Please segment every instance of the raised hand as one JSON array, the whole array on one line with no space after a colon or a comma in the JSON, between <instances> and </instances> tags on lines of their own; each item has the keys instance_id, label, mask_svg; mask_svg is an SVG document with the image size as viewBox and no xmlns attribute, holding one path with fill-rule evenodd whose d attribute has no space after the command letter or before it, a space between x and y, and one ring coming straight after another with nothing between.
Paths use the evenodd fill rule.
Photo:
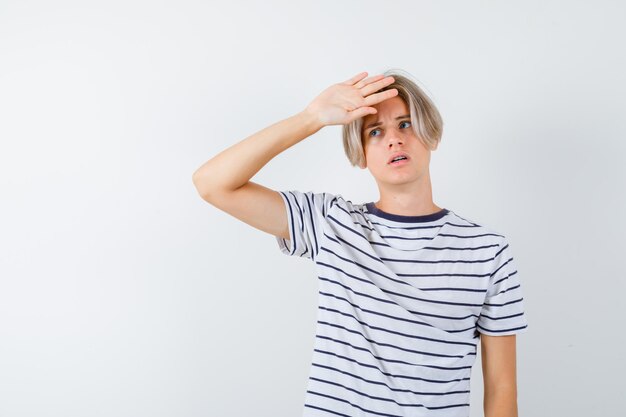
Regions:
<instances>
[{"instance_id":1,"label":"raised hand","mask_svg":"<svg viewBox=\"0 0 626 417\"><path fill-rule=\"evenodd\" d=\"M313 115L323 126L347 124L357 119L377 112L373 105L395 96L399 93L396 88L377 93L375 92L393 83L395 79L391 76L386 77L381 74L365 78L368 72L362 72L343 82L330 86L320 94L306 107L305 111Z\"/></svg>"}]
</instances>

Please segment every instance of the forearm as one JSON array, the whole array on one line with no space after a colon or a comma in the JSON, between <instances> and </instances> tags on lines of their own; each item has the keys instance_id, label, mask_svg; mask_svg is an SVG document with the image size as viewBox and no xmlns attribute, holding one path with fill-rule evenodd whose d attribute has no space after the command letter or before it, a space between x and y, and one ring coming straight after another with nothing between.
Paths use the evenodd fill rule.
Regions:
<instances>
[{"instance_id":1,"label":"forearm","mask_svg":"<svg viewBox=\"0 0 626 417\"><path fill-rule=\"evenodd\" d=\"M483 404L484 408L484 417L518 417L517 396L514 388L510 389L486 390L484 396L484 400Z\"/></svg>"},{"instance_id":2,"label":"forearm","mask_svg":"<svg viewBox=\"0 0 626 417\"><path fill-rule=\"evenodd\" d=\"M321 129L322 125L312 114L305 111L303 111L273 124L267 127L224 150L212 158L193 173L193 183L204 198L214 191L232 191L247 183L258 171L277 155L292 146Z\"/></svg>"}]
</instances>

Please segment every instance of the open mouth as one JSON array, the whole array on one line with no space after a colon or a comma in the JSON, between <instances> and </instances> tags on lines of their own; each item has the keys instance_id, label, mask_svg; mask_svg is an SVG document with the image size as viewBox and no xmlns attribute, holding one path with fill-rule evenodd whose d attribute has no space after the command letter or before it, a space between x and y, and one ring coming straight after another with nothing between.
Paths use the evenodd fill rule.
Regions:
<instances>
[{"instance_id":1,"label":"open mouth","mask_svg":"<svg viewBox=\"0 0 626 417\"><path fill-rule=\"evenodd\" d=\"M407 163L408 163L409 157L405 154L397 154L392 157L388 163L390 165L403 165Z\"/></svg>"}]
</instances>

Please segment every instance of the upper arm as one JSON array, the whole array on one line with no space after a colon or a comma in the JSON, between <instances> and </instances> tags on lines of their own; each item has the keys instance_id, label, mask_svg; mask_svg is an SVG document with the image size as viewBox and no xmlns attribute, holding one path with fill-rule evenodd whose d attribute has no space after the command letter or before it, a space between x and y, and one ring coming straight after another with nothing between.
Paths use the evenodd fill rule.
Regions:
<instances>
[{"instance_id":1,"label":"upper arm","mask_svg":"<svg viewBox=\"0 0 626 417\"><path fill-rule=\"evenodd\" d=\"M256 228L281 238L288 239L289 235L287 213L284 202L278 191L273 190L248 180L247 183L233 191L218 191L212 192L210 196L203 197L206 201L221 210Z\"/></svg>"},{"instance_id":2,"label":"upper arm","mask_svg":"<svg viewBox=\"0 0 626 417\"><path fill-rule=\"evenodd\" d=\"M484 335L495 336L502 336L525 333L528 329L528 322L525 311L523 294L520 275L507 238L503 238L494 256L483 305L477 321L477 331Z\"/></svg>"},{"instance_id":3,"label":"upper arm","mask_svg":"<svg viewBox=\"0 0 626 417\"><path fill-rule=\"evenodd\" d=\"M512 393L516 394L517 390L516 371L516 335L498 336L493 336L481 334L481 356L485 394L493 392L499 389L505 389Z\"/></svg>"}]
</instances>

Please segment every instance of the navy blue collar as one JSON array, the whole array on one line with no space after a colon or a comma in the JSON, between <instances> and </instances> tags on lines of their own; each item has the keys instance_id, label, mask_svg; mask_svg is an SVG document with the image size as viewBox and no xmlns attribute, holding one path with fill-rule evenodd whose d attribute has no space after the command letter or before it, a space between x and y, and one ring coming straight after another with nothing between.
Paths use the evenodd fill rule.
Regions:
<instances>
[{"instance_id":1,"label":"navy blue collar","mask_svg":"<svg viewBox=\"0 0 626 417\"><path fill-rule=\"evenodd\" d=\"M393 221L402 222L425 222L434 221L439 219L446 215L449 211L448 209L444 208L437 212L425 215L410 216L393 214L385 212L381 210L375 206L374 202L370 202L366 204L368 212L379 217L385 218Z\"/></svg>"}]
</instances>

